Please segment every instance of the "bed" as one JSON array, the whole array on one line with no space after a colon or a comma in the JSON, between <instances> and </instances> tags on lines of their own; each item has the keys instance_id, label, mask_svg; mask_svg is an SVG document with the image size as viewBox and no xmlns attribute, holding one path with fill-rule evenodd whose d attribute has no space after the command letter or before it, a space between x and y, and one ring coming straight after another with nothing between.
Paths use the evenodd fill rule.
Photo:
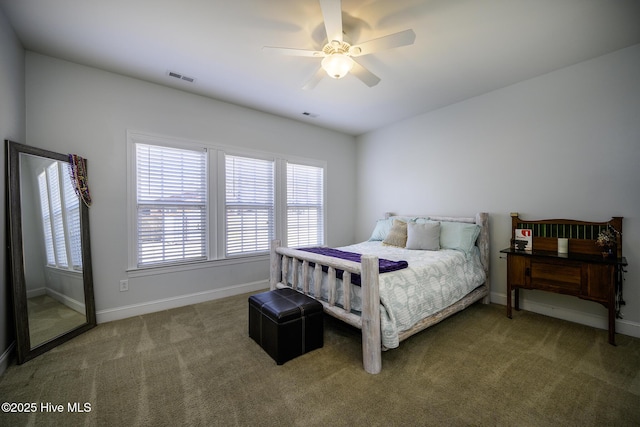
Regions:
<instances>
[{"instance_id":1,"label":"bed","mask_svg":"<svg viewBox=\"0 0 640 427\"><path fill-rule=\"evenodd\" d=\"M362 330L363 364L366 372L377 375L381 370L382 350L399 347L400 342L481 300L485 303L489 303L489 219L487 213L481 212L472 217L456 217L425 215L386 216L378 221L369 241L339 248L307 248L295 249L281 246L280 240L273 241L271 247L270 289L289 287L312 297L321 302L326 313Z\"/></svg>"}]
</instances>

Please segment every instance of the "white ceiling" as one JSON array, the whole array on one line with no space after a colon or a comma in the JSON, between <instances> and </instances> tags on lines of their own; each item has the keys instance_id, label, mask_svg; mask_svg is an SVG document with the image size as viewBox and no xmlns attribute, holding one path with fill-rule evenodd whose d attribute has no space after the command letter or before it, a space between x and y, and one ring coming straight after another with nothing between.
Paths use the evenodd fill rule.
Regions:
<instances>
[{"instance_id":1,"label":"white ceiling","mask_svg":"<svg viewBox=\"0 0 640 427\"><path fill-rule=\"evenodd\" d=\"M263 53L261 49L264 45L320 50L326 39L319 2L315 0L1 0L0 5L25 49L199 94L213 98L356 135L420 114L640 42L640 0L342 0L345 37L355 44L410 28L417 34L413 45L360 57L359 62L383 80L370 89L351 74L340 80L324 78L313 91L304 91L301 86L318 70L320 60L316 58L276 56ZM193 84L167 76L169 70L197 79ZM318 117L303 116L305 111Z\"/></svg>"}]
</instances>

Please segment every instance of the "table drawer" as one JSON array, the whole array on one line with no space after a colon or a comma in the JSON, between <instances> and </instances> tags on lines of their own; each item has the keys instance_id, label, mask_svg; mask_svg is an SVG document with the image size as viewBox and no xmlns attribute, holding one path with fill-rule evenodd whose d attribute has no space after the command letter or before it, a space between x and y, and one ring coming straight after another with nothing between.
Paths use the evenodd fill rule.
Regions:
<instances>
[{"instance_id":1,"label":"table drawer","mask_svg":"<svg viewBox=\"0 0 640 427\"><path fill-rule=\"evenodd\" d=\"M532 259L530 268L531 282L531 286L536 289L545 290L579 296L583 281L583 268L582 263L576 262L576 263L565 261L559 263L549 260Z\"/></svg>"}]
</instances>

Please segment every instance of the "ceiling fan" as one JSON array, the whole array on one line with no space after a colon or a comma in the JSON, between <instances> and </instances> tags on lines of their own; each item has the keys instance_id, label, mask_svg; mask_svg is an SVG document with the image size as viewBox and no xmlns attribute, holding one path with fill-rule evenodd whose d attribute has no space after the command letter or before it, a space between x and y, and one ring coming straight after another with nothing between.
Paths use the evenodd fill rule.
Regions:
<instances>
[{"instance_id":1,"label":"ceiling fan","mask_svg":"<svg viewBox=\"0 0 640 427\"><path fill-rule=\"evenodd\" d=\"M373 87L379 83L380 78L358 63L354 58L374 53L379 51L413 44L415 40L415 32L410 29L367 41L353 46L343 39L341 0L319 0L323 16L328 42L324 46L321 51L267 46L263 47L263 52L293 56L322 58L321 66L312 78L304 85L302 89L313 89L326 74L338 80L350 72L368 86Z\"/></svg>"}]
</instances>

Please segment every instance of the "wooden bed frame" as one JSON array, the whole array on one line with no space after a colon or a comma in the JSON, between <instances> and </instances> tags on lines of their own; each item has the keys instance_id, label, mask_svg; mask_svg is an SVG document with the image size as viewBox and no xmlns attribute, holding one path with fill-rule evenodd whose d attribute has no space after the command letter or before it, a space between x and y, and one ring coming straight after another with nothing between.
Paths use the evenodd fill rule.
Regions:
<instances>
[{"instance_id":1,"label":"wooden bed frame","mask_svg":"<svg viewBox=\"0 0 640 427\"><path fill-rule=\"evenodd\" d=\"M362 330L363 362L365 371L372 374L381 372L381 355L382 349L381 336L379 286L378 257L371 255L363 255L360 263L340 259L284 247L279 240L274 240L271 245L270 290L288 287L298 290L302 286L302 292L316 299L322 303L326 313ZM479 213L474 217L450 217L426 215L418 215L436 221L444 221L474 223L481 226L481 231L476 243L480 250L480 256L486 275L486 281L460 300L448 307L423 319L411 328L400 333L399 340L403 341L412 335L429 327L462 310L481 299L485 304L489 302L489 213ZM351 312L350 290L352 274L359 274L361 278L362 311L360 315ZM322 266L327 266L329 295L327 302L321 299ZM336 301L336 270L343 270L343 301ZM301 265L301 275L293 274L291 284L287 283L289 260L295 273ZM309 268L313 268L313 278L309 284ZM316 266L310 267L310 262Z\"/></svg>"}]
</instances>

